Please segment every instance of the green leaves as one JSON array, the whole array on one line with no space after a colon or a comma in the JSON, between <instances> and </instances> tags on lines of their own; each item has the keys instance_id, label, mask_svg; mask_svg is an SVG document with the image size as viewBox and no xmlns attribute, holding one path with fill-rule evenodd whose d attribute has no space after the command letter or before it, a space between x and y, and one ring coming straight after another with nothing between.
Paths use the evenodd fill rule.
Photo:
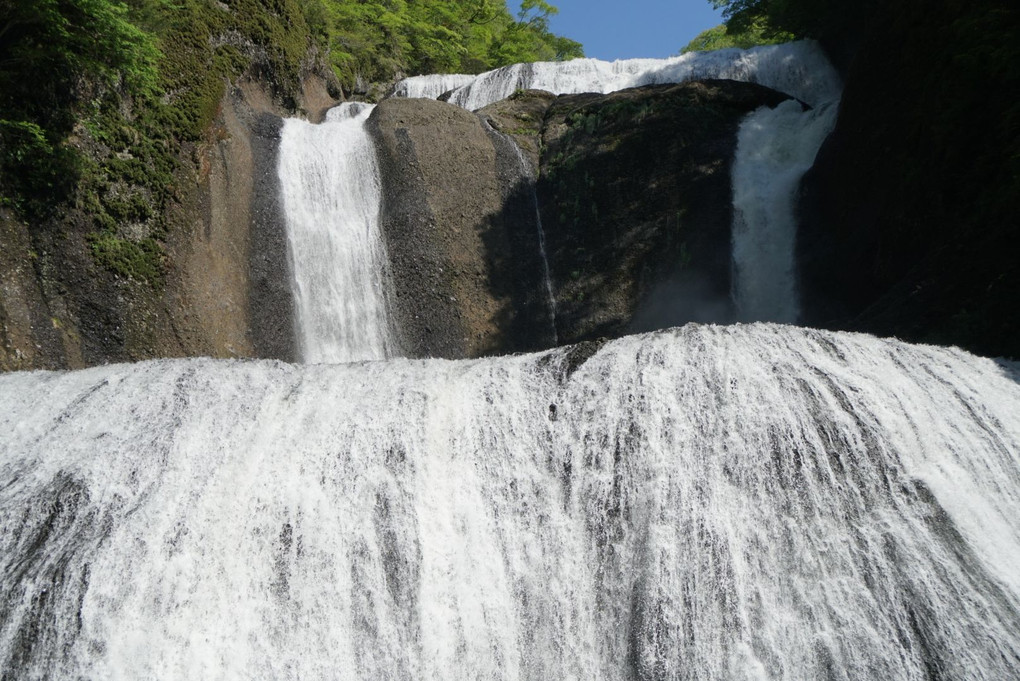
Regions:
<instances>
[{"instance_id":1,"label":"green leaves","mask_svg":"<svg viewBox=\"0 0 1020 681\"><path fill-rule=\"evenodd\" d=\"M0 93L0 194L24 210L50 209L73 189L79 163L76 151L62 144L74 122L73 109L84 83L91 87L125 88L128 92L146 97L157 91L159 54L154 37L129 22L127 6L114 0L0 0Z\"/></svg>"},{"instance_id":2,"label":"green leaves","mask_svg":"<svg viewBox=\"0 0 1020 681\"><path fill-rule=\"evenodd\" d=\"M380 81L392 78L399 73L408 75L435 72L478 72L521 61L560 60L584 56L580 43L552 34L548 28L548 18L557 12L556 8L543 0L524 0L516 21L502 0L421 0L414 2L375 0L323 0L329 13L332 30L329 47L332 62L342 82L349 88L357 81Z\"/></svg>"},{"instance_id":3,"label":"green leaves","mask_svg":"<svg viewBox=\"0 0 1020 681\"><path fill-rule=\"evenodd\" d=\"M696 51L706 51L729 48L738 48L745 49L756 46L787 42L795 39L793 34L785 32L767 29L762 19L748 26L743 32L737 32L725 24L706 30L699 34L681 50L681 53Z\"/></svg>"}]
</instances>

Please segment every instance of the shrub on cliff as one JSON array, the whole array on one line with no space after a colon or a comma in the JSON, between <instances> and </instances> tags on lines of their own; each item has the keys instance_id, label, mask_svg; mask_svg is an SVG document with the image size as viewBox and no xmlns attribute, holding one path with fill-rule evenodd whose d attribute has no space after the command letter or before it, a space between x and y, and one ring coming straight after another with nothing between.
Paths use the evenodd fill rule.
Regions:
<instances>
[{"instance_id":1,"label":"shrub on cliff","mask_svg":"<svg viewBox=\"0 0 1020 681\"><path fill-rule=\"evenodd\" d=\"M75 153L61 145L75 123L74 106L84 81L124 87L139 93L150 93L156 88L158 51L153 37L128 21L128 7L113 0L2 0L0 8L0 74L0 201L24 208L27 201L37 210L70 192L79 167Z\"/></svg>"}]
</instances>

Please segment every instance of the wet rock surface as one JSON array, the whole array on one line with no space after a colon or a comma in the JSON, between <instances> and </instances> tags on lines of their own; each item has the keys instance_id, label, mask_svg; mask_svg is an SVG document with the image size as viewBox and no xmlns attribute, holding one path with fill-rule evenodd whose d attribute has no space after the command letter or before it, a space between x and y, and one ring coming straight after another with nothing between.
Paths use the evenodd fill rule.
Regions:
<instances>
[{"instance_id":1,"label":"wet rock surface","mask_svg":"<svg viewBox=\"0 0 1020 681\"><path fill-rule=\"evenodd\" d=\"M562 344L694 322L726 322L732 319L730 295L731 165L741 118L761 106L774 106L789 97L764 87L732 81L711 80L629 89L607 95L587 94L560 97L548 108L543 125L541 173L538 191L556 300L557 331Z\"/></svg>"}]
</instances>

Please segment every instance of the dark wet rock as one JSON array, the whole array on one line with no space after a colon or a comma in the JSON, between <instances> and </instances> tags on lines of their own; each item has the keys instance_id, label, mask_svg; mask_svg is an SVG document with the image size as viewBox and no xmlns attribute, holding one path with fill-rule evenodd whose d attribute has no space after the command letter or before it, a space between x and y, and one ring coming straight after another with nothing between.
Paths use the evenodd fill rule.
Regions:
<instances>
[{"instance_id":1,"label":"dark wet rock","mask_svg":"<svg viewBox=\"0 0 1020 681\"><path fill-rule=\"evenodd\" d=\"M557 306L557 329L560 342L567 343L682 324L688 322L727 322L732 316L730 293L731 164L740 120L760 106L774 106L789 97L754 84L718 80L636 88L607 95L587 94L558 97L548 108L543 126L541 172L538 191Z\"/></svg>"}]
</instances>

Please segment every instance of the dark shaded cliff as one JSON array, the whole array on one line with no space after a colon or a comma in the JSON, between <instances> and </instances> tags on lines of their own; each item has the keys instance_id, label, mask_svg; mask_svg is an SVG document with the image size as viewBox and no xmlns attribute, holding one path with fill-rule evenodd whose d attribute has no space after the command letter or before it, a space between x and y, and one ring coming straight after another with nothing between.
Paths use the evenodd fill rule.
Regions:
<instances>
[{"instance_id":1,"label":"dark shaded cliff","mask_svg":"<svg viewBox=\"0 0 1020 681\"><path fill-rule=\"evenodd\" d=\"M736 133L743 116L762 106L775 106L789 97L770 89L747 83L716 80L637 88L606 95L579 95L557 98L544 119L541 177L538 188L557 305L557 329L561 342L568 343L695 322L732 322L730 289L732 200L730 171L736 145Z\"/></svg>"},{"instance_id":2,"label":"dark shaded cliff","mask_svg":"<svg viewBox=\"0 0 1020 681\"><path fill-rule=\"evenodd\" d=\"M898 336L906 340L959 345L982 354L1020 357L1020 138L1020 7L995 0L918 2L913 0L884 7L856 40L859 45L850 63L838 123L804 182L798 252L806 324Z\"/></svg>"}]
</instances>

